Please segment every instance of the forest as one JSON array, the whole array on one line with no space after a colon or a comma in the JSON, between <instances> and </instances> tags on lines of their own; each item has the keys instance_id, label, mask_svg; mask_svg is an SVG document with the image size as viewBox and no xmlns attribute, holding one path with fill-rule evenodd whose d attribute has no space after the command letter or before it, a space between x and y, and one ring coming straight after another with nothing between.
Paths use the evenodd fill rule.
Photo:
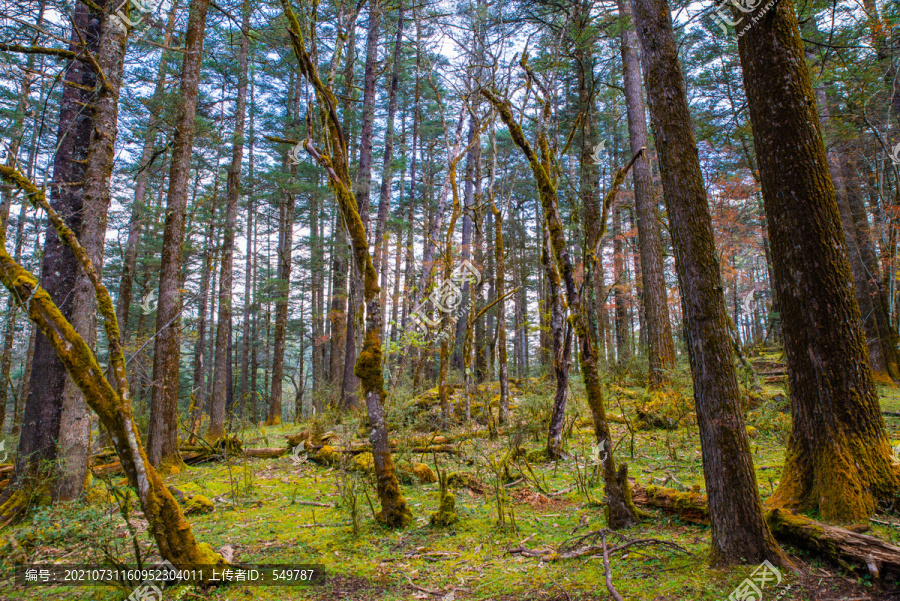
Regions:
<instances>
[{"instance_id":1,"label":"forest","mask_svg":"<svg viewBox=\"0 0 900 601\"><path fill-rule=\"evenodd\" d=\"M883 0L261 0L0 0L0 600L534 600L886 600L900 598L900 6Z\"/></svg>"}]
</instances>

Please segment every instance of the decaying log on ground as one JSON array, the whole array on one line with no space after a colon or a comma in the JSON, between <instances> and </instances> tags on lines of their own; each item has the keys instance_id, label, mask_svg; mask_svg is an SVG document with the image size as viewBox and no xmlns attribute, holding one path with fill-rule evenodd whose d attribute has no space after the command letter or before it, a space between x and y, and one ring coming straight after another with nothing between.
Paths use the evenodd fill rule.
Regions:
<instances>
[{"instance_id":1,"label":"decaying log on ground","mask_svg":"<svg viewBox=\"0 0 900 601\"><path fill-rule=\"evenodd\" d=\"M843 528L823 524L797 514L781 509L770 509L765 514L766 520L773 534L779 542L787 543L824 556L849 569L865 569L874 579L900 586L900 548L875 537L857 533Z\"/></svg>"},{"instance_id":2,"label":"decaying log on ground","mask_svg":"<svg viewBox=\"0 0 900 601\"><path fill-rule=\"evenodd\" d=\"M636 505L655 507L662 509L667 512L676 514L684 521L697 524L709 525L709 517L706 496L696 492L681 492L657 486L650 486L643 488L635 484L633 490L633 499Z\"/></svg>"},{"instance_id":3,"label":"decaying log on ground","mask_svg":"<svg viewBox=\"0 0 900 601\"><path fill-rule=\"evenodd\" d=\"M811 552L847 569L867 572L875 579L894 586L900 585L900 548L880 539L843 528L824 524L783 509L766 509L765 518L776 540ZM655 486L644 488L634 486L633 500L638 505L660 508L668 513L676 514L685 521L708 525L708 508L705 495L693 492L682 492Z\"/></svg>"},{"instance_id":4,"label":"decaying log on ground","mask_svg":"<svg viewBox=\"0 0 900 601\"><path fill-rule=\"evenodd\" d=\"M252 448L244 450L244 456L249 457L254 457L268 459L275 458L279 458L289 453L289 449L285 447L280 448Z\"/></svg>"}]
</instances>

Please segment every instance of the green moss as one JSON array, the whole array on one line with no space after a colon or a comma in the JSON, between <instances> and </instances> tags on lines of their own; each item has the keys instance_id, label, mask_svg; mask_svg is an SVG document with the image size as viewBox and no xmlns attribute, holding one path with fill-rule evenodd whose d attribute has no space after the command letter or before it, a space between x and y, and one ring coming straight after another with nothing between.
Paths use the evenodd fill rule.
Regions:
<instances>
[{"instance_id":1,"label":"green moss","mask_svg":"<svg viewBox=\"0 0 900 601\"><path fill-rule=\"evenodd\" d=\"M430 520L430 524L435 527L446 527L458 523L458 516L455 509L455 497L453 493L448 492L442 495L439 510L431 515Z\"/></svg>"},{"instance_id":2,"label":"green moss","mask_svg":"<svg viewBox=\"0 0 900 601\"><path fill-rule=\"evenodd\" d=\"M215 511L215 506L213 502L206 497L198 494L199 495L192 495L185 500L185 515L209 513Z\"/></svg>"}]
</instances>

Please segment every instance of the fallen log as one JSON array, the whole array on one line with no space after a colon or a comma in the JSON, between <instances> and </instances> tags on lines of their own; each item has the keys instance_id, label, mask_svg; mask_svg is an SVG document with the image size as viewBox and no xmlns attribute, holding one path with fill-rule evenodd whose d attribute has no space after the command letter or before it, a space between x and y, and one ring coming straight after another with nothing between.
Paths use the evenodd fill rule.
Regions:
<instances>
[{"instance_id":1,"label":"fallen log","mask_svg":"<svg viewBox=\"0 0 900 601\"><path fill-rule=\"evenodd\" d=\"M696 492L680 492L675 490L653 485L643 488L635 484L632 491L634 504L659 508L667 512L676 514L684 521L696 524L709 525L709 517L706 496Z\"/></svg>"},{"instance_id":2,"label":"fallen log","mask_svg":"<svg viewBox=\"0 0 900 601\"><path fill-rule=\"evenodd\" d=\"M413 453L438 453L457 454L457 449L449 445L435 445L431 446L415 446L408 450Z\"/></svg>"},{"instance_id":3,"label":"fallen log","mask_svg":"<svg viewBox=\"0 0 900 601\"><path fill-rule=\"evenodd\" d=\"M279 458L289 453L289 449L285 447L279 448L249 448L244 450L244 455L247 457L253 457L266 459Z\"/></svg>"},{"instance_id":4,"label":"fallen log","mask_svg":"<svg viewBox=\"0 0 900 601\"><path fill-rule=\"evenodd\" d=\"M867 572L876 580L894 586L900 585L900 548L880 539L843 528L824 524L795 513L779 508L765 510L765 518L776 540L817 554L847 569ZM655 486L644 488L635 485L633 489L633 500L638 505L655 507L677 515L683 520L694 523L709 524L709 516L706 496L696 492L682 492Z\"/></svg>"},{"instance_id":5,"label":"fallen log","mask_svg":"<svg viewBox=\"0 0 900 601\"><path fill-rule=\"evenodd\" d=\"M355 455L367 452L371 452L371 444L354 444L349 447L339 447L328 445L307 445L306 448L309 454L314 455L323 449L327 447L329 453L335 453ZM401 449L396 446L390 446L391 453L398 453L404 450L409 452L422 454L435 452L436 453L457 454L457 449L449 445L437 445L433 446L416 446L406 449Z\"/></svg>"}]
</instances>

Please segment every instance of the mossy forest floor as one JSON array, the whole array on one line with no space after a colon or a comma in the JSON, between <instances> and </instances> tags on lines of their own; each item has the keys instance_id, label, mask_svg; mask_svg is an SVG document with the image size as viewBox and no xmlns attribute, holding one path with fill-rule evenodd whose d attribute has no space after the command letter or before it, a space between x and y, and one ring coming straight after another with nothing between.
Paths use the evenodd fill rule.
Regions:
<instances>
[{"instance_id":1,"label":"mossy forest floor","mask_svg":"<svg viewBox=\"0 0 900 601\"><path fill-rule=\"evenodd\" d=\"M458 453L437 455L441 470L467 476L474 488L454 486L459 522L447 528L432 528L428 519L440 504L438 483L407 483L401 488L414 513L414 524L402 531L389 531L375 522L369 500L378 506L370 476L350 462L328 466L311 461L304 452L275 459L239 458L196 465L168 477L167 482L188 495L202 495L214 501L215 511L188 516L198 539L233 553L235 562L323 565L328 583L318 587L256 587L232 585L206 590L184 588L180 599L257 600L429 599L447 601L486 599L509 600L568 600L607 599L602 556L546 562L507 551L523 544L531 549L556 549L566 540L603 528L602 483L591 467L591 428L578 375L573 373L567 424L572 427L566 445L573 458L552 463L540 458L554 386L551 380L522 379L514 389L514 423L491 440L484 425L441 429ZM128 518L136 533L133 539L119 509L127 489L119 475L106 482L94 479L88 503L36 509L27 520L0 532L0 599L126 599L131 591L108 588L22 588L10 581L12 562L104 564L110 558L133 564L135 539L145 559L160 560L134 501ZM668 423L671 429L651 428L629 432L629 423L612 423L618 460L629 463L629 473L640 485L661 484L674 488L705 487L688 378L682 374L664 396L648 396L640 382L626 376L607 382L608 412L636 426L640 409L650 409L658 425ZM630 539L654 539L676 543L692 556L658 545L635 548L611 556L612 579L624 600L726 599L756 566L713 571L704 561L710 538L709 528L686 524L655 511L638 526L617 534ZM747 394L747 418L760 492L765 500L777 485L790 423L785 387L773 377L760 377L761 387ZM761 599L896 599L867 579L791 549L803 574L785 574L780 585L768 584ZM337 421L330 415L301 423L236 430L245 448L286 446L286 436L304 431L335 434L329 443L338 447L358 439L359 417ZM391 436L403 449L434 432L435 394L405 399L397 392L389 405ZM898 526L871 523L871 534L900 544L900 515L878 515L876 520ZM883 410L900 413L900 390L881 389ZM892 444L900 443L900 417L885 416ZM434 456L398 454L394 461L424 462L435 470ZM508 474L503 474L502 458L519 445L529 453L506 462ZM482 387L472 414L481 413L480 399L496 397L495 387ZM178 591L166 590L164 599L174 599ZM610 534L610 546L622 540Z\"/></svg>"}]
</instances>

